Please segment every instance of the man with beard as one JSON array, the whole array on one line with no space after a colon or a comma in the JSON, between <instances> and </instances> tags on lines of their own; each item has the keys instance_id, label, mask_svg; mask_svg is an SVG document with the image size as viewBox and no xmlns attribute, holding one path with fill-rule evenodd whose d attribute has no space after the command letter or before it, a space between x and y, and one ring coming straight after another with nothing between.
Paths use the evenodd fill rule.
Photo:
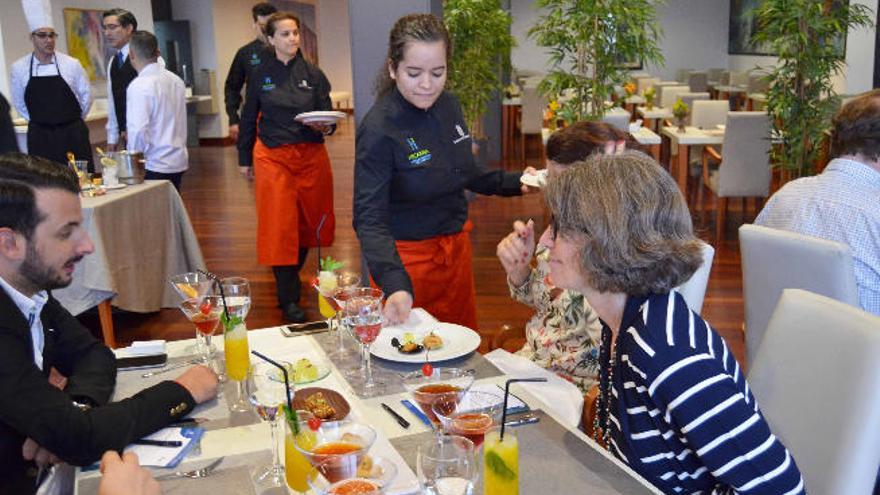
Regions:
<instances>
[{"instance_id":1,"label":"man with beard","mask_svg":"<svg viewBox=\"0 0 880 495\"><path fill-rule=\"evenodd\" d=\"M0 337L0 413L0 493L34 493L47 466L62 461L76 465L87 465L97 461L106 450L122 451L126 445L161 428L191 411L195 405L217 396L217 376L205 366L194 366L173 380L165 381L118 402L109 403L116 382L115 356L51 296L50 290L70 285L76 263L93 251L93 245L83 227L77 177L72 171L47 160L16 153L0 155Z\"/></svg>"}]
</instances>

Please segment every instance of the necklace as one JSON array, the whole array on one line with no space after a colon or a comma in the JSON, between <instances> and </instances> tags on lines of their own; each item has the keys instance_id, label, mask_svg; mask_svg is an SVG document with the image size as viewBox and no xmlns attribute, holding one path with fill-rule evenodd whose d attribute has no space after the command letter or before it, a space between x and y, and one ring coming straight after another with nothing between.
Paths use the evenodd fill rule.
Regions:
<instances>
[{"instance_id":1,"label":"necklace","mask_svg":"<svg viewBox=\"0 0 880 495\"><path fill-rule=\"evenodd\" d=\"M611 436L610 427L610 418L611 402L613 382L613 375L615 359L612 347L612 333L607 326L603 326L600 356L600 376L598 406L593 423L593 439L598 443L609 450Z\"/></svg>"}]
</instances>

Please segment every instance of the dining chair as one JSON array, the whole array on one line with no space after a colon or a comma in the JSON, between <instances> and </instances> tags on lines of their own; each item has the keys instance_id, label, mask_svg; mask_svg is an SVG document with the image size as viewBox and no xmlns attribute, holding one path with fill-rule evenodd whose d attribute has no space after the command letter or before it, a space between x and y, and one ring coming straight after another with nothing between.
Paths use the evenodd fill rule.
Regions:
<instances>
[{"instance_id":1,"label":"dining chair","mask_svg":"<svg viewBox=\"0 0 880 495\"><path fill-rule=\"evenodd\" d=\"M693 114L693 105L695 101L700 100L709 100L709 92L689 92L679 93L678 97L687 105L690 111L686 120L689 125L691 124L691 118Z\"/></svg>"},{"instance_id":2,"label":"dining chair","mask_svg":"<svg viewBox=\"0 0 880 495\"><path fill-rule=\"evenodd\" d=\"M729 112L729 106L726 101L714 100L700 100L694 101L691 114L691 125L701 129L712 129L726 122L727 115Z\"/></svg>"},{"instance_id":3,"label":"dining chair","mask_svg":"<svg viewBox=\"0 0 880 495\"><path fill-rule=\"evenodd\" d=\"M691 71L688 76L688 84L691 92L698 93L707 92L708 88L708 75L706 71Z\"/></svg>"},{"instance_id":4,"label":"dining chair","mask_svg":"<svg viewBox=\"0 0 880 495\"><path fill-rule=\"evenodd\" d=\"M813 495L872 494L880 461L880 382L880 318L855 307L801 289L786 289L782 294L748 376L748 383L772 432L786 446L803 476L805 492Z\"/></svg>"},{"instance_id":5,"label":"dining chair","mask_svg":"<svg viewBox=\"0 0 880 495\"><path fill-rule=\"evenodd\" d=\"M745 87L748 85L749 75L749 71L730 71L730 77L729 84L732 86L736 86Z\"/></svg>"},{"instance_id":6,"label":"dining chair","mask_svg":"<svg viewBox=\"0 0 880 495\"><path fill-rule=\"evenodd\" d=\"M544 147L540 140L543 124L543 113L547 103L546 98L538 92L536 87L524 86L521 97L520 144L520 154L522 162L526 164L525 144L527 134L537 134L539 137L539 145ZM539 165L543 167L543 163Z\"/></svg>"},{"instance_id":7,"label":"dining chair","mask_svg":"<svg viewBox=\"0 0 880 495\"><path fill-rule=\"evenodd\" d=\"M745 316L745 343L747 362L751 363L756 354L775 306L784 289L794 288L807 290L855 306L860 305L850 249L845 244L782 230L747 224L740 227L739 234L743 280L743 292Z\"/></svg>"},{"instance_id":8,"label":"dining chair","mask_svg":"<svg viewBox=\"0 0 880 495\"><path fill-rule=\"evenodd\" d=\"M692 275L687 281L675 288L685 299L690 309L699 314L702 308L706 289L714 258L715 250L712 246L700 240L703 260L701 265Z\"/></svg>"},{"instance_id":9,"label":"dining chair","mask_svg":"<svg viewBox=\"0 0 880 495\"><path fill-rule=\"evenodd\" d=\"M726 70L722 68L709 68L707 71L708 82L715 84L720 84L722 80L722 75Z\"/></svg>"},{"instance_id":10,"label":"dining chair","mask_svg":"<svg viewBox=\"0 0 880 495\"><path fill-rule=\"evenodd\" d=\"M694 70L691 68L681 68L676 71L676 75L675 79L681 83L685 85L688 81L689 73Z\"/></svg>"},{"instance_id":11,"label":"dining chair","mask_svg":"<svg viewBox=\"0 0 880 495\"><path fill-rule=\"evenodd\" d=\"M637 92L639 95L643 94L645 90L649 88L654 86L655 84L660 82L660 78L647 77L637 78Z\"/></svg>"},{"instance_id":12,"label":"dining chair","mask_svg":"<svg viewBox=\"0 0 880 495\"><path fill-rule=\"evenodd\" d=\"M608 112L602 117L602 121L609 124L622 131L629 132L629 125L631 116L628 112L623 111L612 113Z\"/></svg>"},{"instance_id":13,"label":"dining chair","mask_svg":"<svg viewBox=\"0 0 880 495\"><path fill-rule=\"evenodd\" d=\"M661 107L671 109L674 104L682 93L686 93L690 91L688 86L681 85L679 86L667 86L663 87L660 101Z\"/></svg>"},{"instance_id":14,"label":"dining chair","mask_svg":"<svg viewBox=\"0 0 880 495\"><path fill-rule=\"evenodd\" d=\"M770 120L766 112L728 112L721 154L711 146L704 146L702 160L702 187L698 188L697 199L701 215L703 210L703 189L709 189L716 197L716 241L721 241L724 231L728 198L735 197L745 198L756 197L761 201L769 194L770 178L769 153L771 144L770 139ZM716 170L710 169L709 161L719 162Z\"/></svg>"}]
</instances>

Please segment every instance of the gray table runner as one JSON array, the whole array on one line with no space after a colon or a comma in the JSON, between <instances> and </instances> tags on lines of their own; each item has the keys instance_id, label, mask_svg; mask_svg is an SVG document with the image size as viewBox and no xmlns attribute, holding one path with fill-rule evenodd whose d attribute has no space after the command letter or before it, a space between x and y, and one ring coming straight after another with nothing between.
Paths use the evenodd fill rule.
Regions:
<instances>
[{"instance_id":1,"label":"gray table runner","mask_svg":"<svg viewBox=\"0 0 880 495\"><path fill-rule=\"evenodd\" d=\"M593 495L625 494L630 495L653 493L631 476L543 412L535 410L541 419L539 423L526 425L511 430L516 432L519 444L520 494L548 494L583 493ZM433 433L426 432L418 434L395 438L390 441L413 471L417 473L416 460L418 446L430 440ZM474 493L482 493L482 473Z\"/></svg>"},{"instance_id":2,"label":"gray table runner","mask_svg":"<svg viewBox=\"0 0 880 495\"><path fill-rule=\"evenodd\" d=\"M373 356L371 360L374 379L385 383L385 395L397 394L405 391L398 375L421 369L422 363L406 363L390 361ZM453 367L476 370L475 379L491 378L502 374L493 364L476 351L460 358L436 363L434 367ZM360 369L361 365L359 346L353 339L347 336L345 340L345 346L350 352L343 357L337 356L332 358L333 363L339 370L344 378L346 373ZM338 338L336 332L327 332L313 335L314 339L325 352L329 354L339 350ZM360 394L355 389L355 393L360 398L366 398Z\"/></svg>"}]
</instances>

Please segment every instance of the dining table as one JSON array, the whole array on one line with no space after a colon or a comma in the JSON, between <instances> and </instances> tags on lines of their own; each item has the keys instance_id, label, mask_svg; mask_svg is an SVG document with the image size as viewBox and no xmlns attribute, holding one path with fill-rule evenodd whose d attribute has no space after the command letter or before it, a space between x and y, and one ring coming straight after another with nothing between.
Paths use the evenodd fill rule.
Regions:
<instances>
[{"instance_id":1,"label":"dining table","mask_svg":"<svg viewBox=\"0 0 880 495\"><path fill-rule=\"evenodd\" d=\"M661 135L667 137L673 150L677 149L677 153L672 151L669 166L671 174L676 181L683 195L687 200L687 181L689 170L689 152L691 146L723 145L725 131L719 128L703 129L687 125L683 133L677 126L662 126Z\"/></svg>"},{"instance_id":2,"label":"dining table","mask_svg":"<svg viewBox=\"0 0 880 495\"><path fill-rule=\"evenodd\" d=\"M111 314L111 305L123 310L141 313L155 312L163 308L176 308L179 303L179 297L167 281L171 275L205 269L205 262L187 211L179 194L168 180L149 180L142 183L106 190L105 194L98 196L85 196L81 198L83 226L94 245L94 251L83 258L76 266L71 284L65 288L53 290L52 294L71 314L77 315L97 305L105 343L110 347L116 347Z\"/></svg>"},{"instance_id":3,"label":"dining table","mask_svg":"<svg viewBox=\"0 0 880 495\"><path fill-rule=\"evenodd\" d=\"M435 432L400 404L408 397L401 385L401 373L421 369L421 364L374 358L372 364L376 378L387 382L384 395L369 397L359 396L346 377L346 370L359 367L357 343L343 332L342 347L336 330L291 337L281 326L248 331L249 346L275 360L291 362L304 358L330 369L324 378L304 386L328 389L341 395L351 408L347 418L374 428L378 435L368 454L381 457L395 464L398 474L383 488L386 495L421 494L416 464L418 447L434 439ZM507 429L516 433L519 445L519 487L522 494L582 492L594 495L629 494L657 494L658 490L588 437L543 395L542 383L512 384L511 391L529 407L526 414L536 417L538 421ZM209 494L260 494L251 477L257 466L268 463L272 455L268 423L260 421L254 412L230 413L227 402L234 389L227 381L219 398L197 406L190 416L205 419L201 425L205 430L196 448L175 468L150 468L160 480L164 493ZM503 386L512 373L532 373L494 364L505 362L492 357L493 353L501 353L511 360L513 355L497 350L485 356L473 351L434 364L435 370L442 367L458 367L476 370L473 388ZM143 370L120 371L113 400L120 400L164 379L173 379L180 370L143 379ZM96 493L101 478L96 466L76 469L75 489L78 494ZM197 350L193 339L167 343L168 367L191 359ZM218 459L223 459L210 475L200 479L186 479L172 473L208 466ZM410 424L405 428L382 405L388 406ZM482 468L473 493L483 493ZM549 372L529 362L536 374ZM215 339L221 356L224 339Z\"/></svg>"}]
</instances>

